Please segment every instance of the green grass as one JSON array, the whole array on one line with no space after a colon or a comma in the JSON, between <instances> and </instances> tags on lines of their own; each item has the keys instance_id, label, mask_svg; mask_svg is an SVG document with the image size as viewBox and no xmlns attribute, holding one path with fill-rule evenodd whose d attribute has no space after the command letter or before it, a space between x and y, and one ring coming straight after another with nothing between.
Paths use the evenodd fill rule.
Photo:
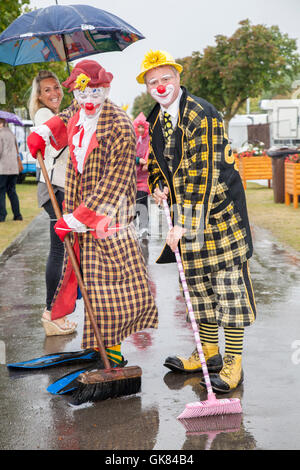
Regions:
<instances>
[{"instance_id":1,"label":"green grass","mask_svg":"<svg viewBox=\"0 0 300 470\"><path fill-rule=\"evenodd\" d=\"M247 183L246 195L248 212L250 222L271 232L274 237L278 239L282 243L287 245L300 252L300 206L298 209L294 209L293 205L287 206L284 204L278 203L274 204L273 190L261 185L254 183Z\"/></svg>"},{"instance_id":2,"label":"green grass","mask_svg":"<svg viewBox=\"0 0 300 470\"><path fill-rule=\"evenodd\" d=\"M25 181L21 184L16 184L16 189L20 203L20 211L23 217L23 221L13 221L13 216L9 200L6 195L6 204L7 214L5 222L0 223L0 253L2 253L9 245L25 228L41 210L38 206L37 199L37 184L34 177L26 177Z\"/></svg>"}]
</instances>

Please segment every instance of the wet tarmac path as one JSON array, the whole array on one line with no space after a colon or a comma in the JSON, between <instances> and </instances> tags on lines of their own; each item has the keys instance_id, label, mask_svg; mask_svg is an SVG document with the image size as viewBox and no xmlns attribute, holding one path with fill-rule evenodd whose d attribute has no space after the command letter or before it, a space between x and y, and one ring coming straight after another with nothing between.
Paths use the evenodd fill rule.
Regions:
<instances>
[{"instance_id":1,"label":"wet tarmac path","mask_svg":"<svg viewBox=\"0 0 300 470\"><path fill-rule=\"evenodd\" d=\"M199 384L199 375L174 374L163 366L164 358L172 354L189 355L194 348L192 328L185 322L185 304L178 287L178 273L176 265L156 265L155 261L160 253L163 243L157 223L151 224L151 239L141 245L148 264L151 287L156 299L159 312L159 330L148 330L133 335L123 343L122 352L130 365L139 365L143 371L141 392L135 396L82 405L77 407L70 405L67 396L52 396L45 390L52 381L71 371L72 367L62 367L30 372L9 372L5 365L5 354L7 363L22 361L54 352L80 350L83 309L82 299L70 319L80 322L78 332L71 336L46 338L40 321L45 295L44 273L49 242L47 218L42 214L36 218L26 231L0 258L0 355L2 359L0 367L0 449L10 450L14 449L149 450L175 450L228 449L235 450L258 449L300 449L300 408L299 404L300 374L300 255L284 248L261 229L253 228L255 254L250 263L258 314L257 321L246 330L243 356L244 384L226 397L235 396L241 399L243 415L215 418L213 422L195 422L193 429L187 429L176 419L187 403L206 398L206 394ZM161 213L162 236L166 228ZM152 210L156 217L150 220L157 220L156 208Z\"/></svg>"}]
</instances>

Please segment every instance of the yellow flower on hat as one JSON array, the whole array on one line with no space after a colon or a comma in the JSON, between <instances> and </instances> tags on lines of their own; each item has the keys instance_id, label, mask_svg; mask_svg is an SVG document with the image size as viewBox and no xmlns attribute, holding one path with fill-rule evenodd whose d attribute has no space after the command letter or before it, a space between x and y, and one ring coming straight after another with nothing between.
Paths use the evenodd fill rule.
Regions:
<instances>
[{"instance_id":1,"label":"yellow flower on hat","mask_svg":"<svg viewBox=\"0 0 300 470\"><path fill-rule=\"evenodd\" d=\"M75 81L75 85L74 88L78 88L81 90L79 91L84 91L89 82L90 82L91 78L86 75L82 73L80 73L77 77Z\"/></svg>"},{"instance_id":2,"label":"yellow flower on hat","mask_svg":"<svg viewBox=\"0 0 300 470\"><path fill-rule=\"evenodd\" d=\"M174 59L168 52L160 50L154 51L150 50L145 56L142 62L141 67L141 72L136 78L139 84L144 84L144 76L147 71L160 66L166 65L170 65L176 68L179 73L181 73L183 68L180 64L176 63Z\"/></svg>"},{"instance_id":3,"label":"yellow flower on hat","mask_svg":"<svg viewBox=\"0 0 300 470\"><path fill-rule=\"evenodd\" d=\"M166 61L166 55L160 51L159 50L155 51L150 50L146 55L143 61L143 67L147 70L154 66L164 65Z\"/></svg>"}]
</instances>

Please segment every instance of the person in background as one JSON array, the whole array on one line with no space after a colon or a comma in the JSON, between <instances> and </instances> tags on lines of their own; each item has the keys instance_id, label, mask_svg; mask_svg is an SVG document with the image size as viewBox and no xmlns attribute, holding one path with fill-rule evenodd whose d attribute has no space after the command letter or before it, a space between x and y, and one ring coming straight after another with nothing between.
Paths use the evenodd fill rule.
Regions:
<instances>
[{"instance_id":1,"label":"person in background","mask_svg":"<svg viewBox=\"0 0 300 470\"><path fill-rule=\"evenodd\" d=\"M139 238L146 239L149 233L148 228L149 223L148 208L148 196L150 192L148 185L148 177L147 164L149 152L149 124L146 120L145 115L141 112L133 122L137 139L136 150L137 178L137 199L136 197L137 207L136 212L139 217Z\"/></svg>"},{"instance_id":2,"label":"person in background","mask_svg":"<svg viewBox=\"0 0 300 470\"><path fill-rule=\"evenodd\" d=\"M37 164L37 176L38 182L37 195L39 207L43 208L49 216L50 222L50 248L46 266L46 306L42 315L42 322L47 336L72 334L76 329L76 323L68 321L63 311L55 315L55 319L51 313L51 304L61 276L64 257L64 245L55 232L54 228L56 216L51 202L46 184L42 174ZM63 96L62 88L56 75L50 71L41 70L34 79L32 85L31 93L28 104L29 112L31 118L35 126L41 126L48 120L59 112L61 103ZM64 192L65 176L68 153L67 147L58 152L49 142L45 150L45 165L59 205L62 212L62 205L64 198Z\"/></svg>"},{"instance_id":3,"label":"person in background","mask_svg":"<svg viewBox=\"0 0 300 470\"><path fill-rule=\"evenodd\" d=\"M16 190L16 184L19 171L19 166L18 159L20 159L19 155L18 148L14 134L9 128L5 119L1 118L0 121L0 222L4 222L7 216L6 205L6 193L9 198L13 214L13 221L21 221L23 220L20 209L19 199Z\"/></svg>"},{"instance_id":4,"label":"person in background","mask_svg":"<svg viewBox=\"0 0 300 470\"><path fill-rule=\"evenodd\" d=\"M211 379L213 389L218 392L227 392L236 388L243 380L242 360L244 329L255 321L256 309L248 263L253 251L244 190L220 115L214 107L204 99L191 95L180 83L182 68L167 51L148 51L144 58L137 81L146 85L147 91L157 103L149 115L151 146L148 160L149 186L157 205L168 199L173 213L173 227L168 233L165 247L157 263L175 262L174 250L180 249L187 283L204 353ZM188 359L179 355L167 357L164 365L173 371L193 373L201 371L201 362L196 348ZM223 359L219 351L219 327L224 327L225 343L225 353Z\"/></svg>"}]
</instances>

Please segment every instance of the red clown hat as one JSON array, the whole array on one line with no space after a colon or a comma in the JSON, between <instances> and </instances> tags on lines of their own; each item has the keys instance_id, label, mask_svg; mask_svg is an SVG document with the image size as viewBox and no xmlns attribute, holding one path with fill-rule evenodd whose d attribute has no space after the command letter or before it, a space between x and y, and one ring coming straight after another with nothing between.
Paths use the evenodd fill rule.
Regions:
<instances>
[{"instance_id":1,"label":"red clown hat","mask_svg":"<svg viewBox=\"0 0 300 470\"><path fill-rule=\"evenodd\" d=\"M79 88L77 81L78 77L82 74L83 76L87 77L85 86L94 87L101 87L105 88L109 87L113 77L111 73L106 71L98 62L91 60L82 60L76 64L69 77L62 85L72 91L76 88Z\"/></svg>"}]
</instances>

